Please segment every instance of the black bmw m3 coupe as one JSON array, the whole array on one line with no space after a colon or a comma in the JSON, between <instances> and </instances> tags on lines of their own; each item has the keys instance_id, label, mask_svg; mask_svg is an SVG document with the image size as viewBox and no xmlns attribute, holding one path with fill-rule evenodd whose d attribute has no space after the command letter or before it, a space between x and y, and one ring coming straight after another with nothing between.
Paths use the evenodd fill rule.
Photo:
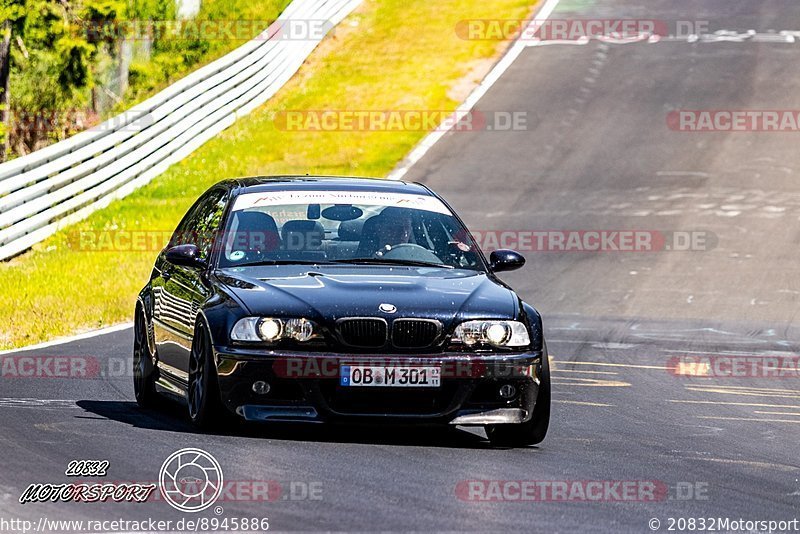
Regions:
<instances>
[{"instance_id":1,"label":"black bmw m3 coupe","mask_svg":"<svg viewBox=\"0 0 800 534\"><path fill-rule=\"evenodd\" d=\"M241 178L224 181L212 187L191 207L156 260L151 276L139 295L135 309L134 378L135 396L141 406L156 407L162 393L185 400L192 423L208 429L235 415L251 421L349 421L463 425L484 425L492 443L510 446L534 444L544 440L550 418L550 373L540 314L495 275L524 266L525 258L511 250L495 250L487 260L462 222L445 201L423 185L366 178L290 176Z\"/></svg>"}]
</instances>

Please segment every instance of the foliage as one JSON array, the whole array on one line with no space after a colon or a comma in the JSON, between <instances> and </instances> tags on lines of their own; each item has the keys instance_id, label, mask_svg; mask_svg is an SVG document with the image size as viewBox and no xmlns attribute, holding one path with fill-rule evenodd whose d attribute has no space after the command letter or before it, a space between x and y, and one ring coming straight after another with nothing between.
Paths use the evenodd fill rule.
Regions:
<instances>
[{"instance_id":1,"label":"foliage","mask_svg":"<svg viewBox=\"0 0 800 534\"><path fill-rule=\"evenodd\" d=\"M2 12L12 23L11 67L10 71L11 121L10 127L13 147L20 154L39 148L45 141L63 138L70 133L70 125L75 123L75 111L85 108L89 103L94 80L94 68L100 53L109 47L111 43L91 40L83 29L87 21L102 23L116 18L124 14L125 4L118 0L3 0Z\"/></svg>"},{"instance_id":2,"label":"foliage","mask_svg":"<svg viewBox=\"0 0 800 534\"><path fill-rule=\"evenodd\" d=\"M165 35L147 44L149 55L135 58L130 67L127 92L113 97L117 104L110 110L97 105L98 92L114 94L102 84L106 69L113 69L118 62L123 33L115 30L126 21L163 23L176 20L177 14L174 0L0 0L0 20L11 20L12 45L10 83L11 123L0 128L0 137L8 127L13 152L22 155L69 136L113 113L117 113L146 98L203 64L241 45L244 41L220 40L201 35L178 40ZM290 0L204 0L197 18L201 20L274 20Z\"/></svg>"}]
</instances>

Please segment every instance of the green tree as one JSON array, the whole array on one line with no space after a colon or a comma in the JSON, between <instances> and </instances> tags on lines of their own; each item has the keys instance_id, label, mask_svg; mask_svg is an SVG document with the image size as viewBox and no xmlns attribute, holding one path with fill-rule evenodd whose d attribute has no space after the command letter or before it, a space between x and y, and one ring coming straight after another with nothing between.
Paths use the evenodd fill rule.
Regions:
<instances>
[{"instance_id":1,"label":"green tree","mask_svg":"<svg viewBox=\"0 0 800 534\"><path fill-rule=\"evenodd\" d=\"M12 35L19 26L19 21L24 18L25 10L25 0L0 0L0 38L0 161L5 161L8 149L8 127L10 112L10 76L12 59L11 54L11 43Z\"/></svg>"},{"instance_id":2,"label":"green tree","mask_svg":"<svg viewBox=\"0 0 800 534\"><path fill-rule=\"evenodd\" d=\"M69 125L75 118L74 110L85 109L94 80L93 71L98 52L110 45L108 40L86 30L91 27L106 24L124 14L125 4L116 0L0 0L0 18L3 22L3 39L0 43L0 87L2 94L0 105L4 105L2 120L4 143L2 159L7 159L9 134L16 139L15 147L18 153L25 153L36 149L41 142L49 137L63 138ZM15 120L11 123L10 110Z\"/></svg>"}]
</instances>

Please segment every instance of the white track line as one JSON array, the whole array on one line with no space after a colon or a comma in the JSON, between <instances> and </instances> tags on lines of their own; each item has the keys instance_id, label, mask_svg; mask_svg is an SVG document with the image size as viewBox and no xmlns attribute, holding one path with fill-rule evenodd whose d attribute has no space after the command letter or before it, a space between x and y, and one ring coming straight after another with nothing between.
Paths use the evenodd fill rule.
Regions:
<instances>
[{"instance_id":1,"label":"white track line","mask_svg":"<svg viewBox=\"0 0 800 534\"><path fill-rule=\"evenodd\" d=\"M33 345L24 346L19 348L0 351L0 355L10 354L20 352L34 350L71 343L72 342L95 337L120 331L133 327L133 322L129 322L108 327L79 334Z\"/></svg>"},{"instance_id":2,"label":"white track line","mask_svg":"<svg viewBox=\"0 0 800 534\"><path fill-rule=\"evenodd\" d=\"M527 30L520 33L520 36L506 53L483 80L470 94L464 102L446 120L446 124L454 125L459 123L472 109L513 63L520 54L528 45L529 36L534 33ZM430 132L408 155L399 165L387 175L387 179L394 180L402 179L409 169L421 159L449 130L442 128ZM534 16L529 26L542 25L550 16L558 4L560 0L547 0Z\"/></svg>"}]
</instances>

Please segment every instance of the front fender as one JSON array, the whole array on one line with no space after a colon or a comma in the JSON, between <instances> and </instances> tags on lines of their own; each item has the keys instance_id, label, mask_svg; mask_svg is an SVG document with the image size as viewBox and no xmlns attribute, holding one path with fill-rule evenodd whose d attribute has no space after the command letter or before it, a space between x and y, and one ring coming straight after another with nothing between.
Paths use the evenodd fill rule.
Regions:
<instances>
[{"instance_id":1,"label":"front fender","mask_svg":"<svg viewBox=\"0 0 800 534\"><path fill-rule=\"evenodd\" d=\"M531 344L532 350L538 351L543 350L544 344L544 339L542 321L541 315L534 307L523 301L522 302L523 320L528 324L531 334Z\"/></svg>"},{"instance_id":2,"label":"front fender","mask_svg":"<svg viewBox=\"0 0 800 534\"><path fill-rule=\"evenodd\" d=\"M219 291L205 302L201 308L201 313L205 318L215 351L219 351L219 347L226 346L230 344L229 336L234 324L240 319L248 315L247 311L239 304L238 300L223 291Z\"/></svg>"}]
</instances>

